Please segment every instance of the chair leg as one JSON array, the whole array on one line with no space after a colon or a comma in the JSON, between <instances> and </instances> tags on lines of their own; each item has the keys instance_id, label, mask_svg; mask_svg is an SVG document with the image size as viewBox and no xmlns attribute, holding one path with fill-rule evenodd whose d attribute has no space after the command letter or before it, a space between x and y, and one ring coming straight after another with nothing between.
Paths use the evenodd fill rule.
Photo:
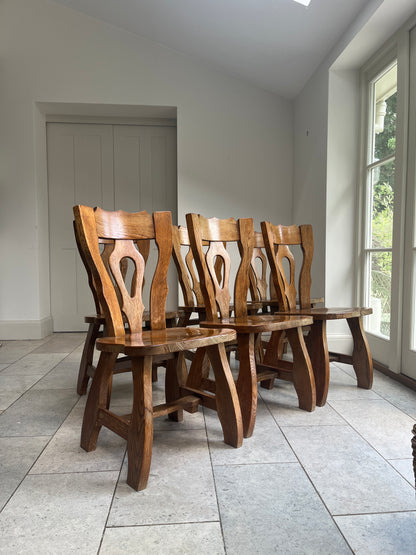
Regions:
<instances>
[{"instance_id":1,"label":"chair leg","mask_svg":"<svg viewBox=\"0 0 416 555\"><path fill-rule=\"evenodd\" d=\"M315 409L316 403L316 397L315 380L310 359L304 339L302 327L285 330L293 355L293 381L295 389L297 393L299 404L299 408L311 412Z\"/></svg>"},{"instance_id":2,"label":"chair leg","mask_svg":"<svg viewBox=\"0 0 416 555\"><path fill-rule=\"evenodd\" d=\"M243 437L243 425L239 400L236 388L228 362L224 344L208 346L207 349L208 355L214 372L216 385L216 397L217 411L222 427L225 443L237 448L242 445Z\"/></svg>"},{"instance_id":3,"label":"chair leg","mask_svg":"<svg viewBox=\"0 0 416 555\"><path fill-rule=\"evenodd\" d=\"M244 437L249 437L253 434L256 417L257 407L257 377L255 356L254 333L248 334L237 334L239 362L239 375L237 381L237 389L243 422Z\"/></svg>"},{"instance_id":4,"label":"chair leg","mask_svg":"<svg viewBox=\"0 0 416 555\"><path fill-rule=\"evenodd\" d=\"M366 389L371 389L373 381L373 363L369 347L363 326L363 321L362 317L348 318L347 320L353 339L353 355L352 353L353 366L357 379L357 386Z\"/></svg>"},{"instance_id":5,"label":"chair leg","mask_svg":"<svg viewBox=\"0 0 416 555\"><path fill-rule=\"evenodd\" d=\"M266 348L263 358L263 362L272 366L277 366L279 361L283 355L283 349L285 333L284 331L273 331ZM275 380L272 378L260 382L262 388L270 390L273 389Z\"/></svg>"},{"instance_id":6,"label":"chair leg","mask_svg":"<svg viewBox=\"0 0 416 555\"><path fill-rule=\"evenodd\" d=\"M101 424L99 424L99 413L100 409L107 408L109 397L109 388L111 381L115 362L118 354L102 352L99 359L88 396L84 413L81 435L81 447L88 452L95 450L99 432L101 428Z\"/></svg>"},{"instance_id":7,"label":"chair leg","mask_svg":"<svg viewBox=\"0 0 416 555\"><path fill-rule=\"evenodd\" d=\"M202 377L207 379L209 378L210 368L211 368L210 361L208 356L207 354L204 358L202 365ZM229 359L230 354L231 353L227 352L227 359L229 363L230 361L230 357Z\"/></svg>"},{"instance_id":8,"label":"chair leg","mask_svg":"<svg viewBox=\"0 0 416 555\"><path fill-rule=\"evenodd\" d=\"M186 383L187 386L196 389L200 388L205 366L206 351L206 347L201 347L196 350L193 357L190 368Z\"/></svg>"},{"instance_id":9,"label":"chair leg","mask_svg":"<svg viewBox=\"0 0 416 555\"><path fill-rule=\"evenodd\" d=\"M264 353L262 341L262 335L260 334L256 334L255 339L255 343L256 359L259 363L263 362L264 357Z\"/></svg>"},{"instance_id":10,"label":"chair leg","mask_svg":"<svg viewBox=\"0 0 416 555\"><path fill-rule=\"evenodd\" d=\"M330 368L329 363L329 356L326 332L326 320L314 320L308 336L308 348L314 376L316 389L316 405L320 406L324 406L326 402L328 393Z\"/></svg>"},{"instance_id":11,"label":"chair leg","mask_svg":"<svg viewBox=\"0 0 416 555\"><path fill-rule=\"evenodd\" d=\"M177 400L181 396L180 391L180 386L185 384L183 372L184 354L183 352L176 354L175 358L169 359L166 364L165 385L165 395L167 403ZM183 422L183 409L178 410L168 414L168 419L177 422Z\"/></svg>"},{"instance_id":12,"label":"chair leg","mask_svg":"<svg viewBox=\"0 0 416 555\"><path fill-rule=\"evenodd\" d=\"M78 374L77 389L78 395L86 395L89 378L88 373L88 368L92 366L95 344L96 340L99 335L100 324L96 323L90 323L88 329L82 355Z\"/></svg>"},{"instance_id":13,"label":"chair leg","mask_svg":"<svg viewBox=\"0 0 416 555\"><path fill-rule=\"evenodd\" d=\"M127 476L127 484L137 491L145 489L146 487L150 470L152 452L153 436L153 413L152 390L152 358L148 356L137 359L132 359L133 387L133 404L131 420L128 433L127 442L128 467Z\"/></svg>"}]
</instances>

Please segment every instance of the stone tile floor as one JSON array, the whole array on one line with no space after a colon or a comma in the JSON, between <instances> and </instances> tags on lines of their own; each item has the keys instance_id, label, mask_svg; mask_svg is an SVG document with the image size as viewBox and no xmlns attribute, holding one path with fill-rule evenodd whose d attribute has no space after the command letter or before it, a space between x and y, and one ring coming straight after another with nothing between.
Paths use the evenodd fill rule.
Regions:
<instances>
[{"instance_id":1,"label":"stone tile floor","mask_svg":"<svg viewBox=\"0 0 416 555\"><path fill-rule=\"evenodd\" d=\"M125 442L107 430L101 431L96 452L86 453L78 445L85 398L78 398L75 387L84 334L55 334L41 341L4 341L0 353L0 554L63 554L76 552L90 554L240 554L362 554L416 554L416 501L411 454L411 429L416 420L416 393L376 372L372 391L357 389L350 366L332 363L328 403L309 414L298 409L292 384L278 382L272 391L260 390L256 433L237 450L224 444L216 414L208 410L186 415L183 423L155 420L153 457L148 489L136 493L126 485ZM125 414L130 408L130 376L126 374L114 378L112 405ZM163 397L163 375L155 385L155 397Z\"/></svg>"}]
</instances>

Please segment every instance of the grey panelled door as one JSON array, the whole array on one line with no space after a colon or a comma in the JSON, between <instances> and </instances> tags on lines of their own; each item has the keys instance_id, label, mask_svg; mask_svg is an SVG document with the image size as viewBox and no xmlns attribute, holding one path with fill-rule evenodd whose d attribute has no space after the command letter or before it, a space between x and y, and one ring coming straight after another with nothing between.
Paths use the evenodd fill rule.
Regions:
<instances>
[{"instance_id":1,"label":"grey panelled door","mask_svg":"<svg viewBox=\"0 0 416 555\"><path fill-rule=\"evenodd\" d=\"M55 331L76 331L85 329L84 316L95 311L84 268L77 252L72 227L72 208L74 204L84 204L103 207L108 210L121 209L128 211L138 211L171 210L176 222L176 128L155 126L47 123L50 244L51 310ZM175 306L177 295L176 275L172 274L170 286L170 307Z\"/></svg>"}]
</instances>

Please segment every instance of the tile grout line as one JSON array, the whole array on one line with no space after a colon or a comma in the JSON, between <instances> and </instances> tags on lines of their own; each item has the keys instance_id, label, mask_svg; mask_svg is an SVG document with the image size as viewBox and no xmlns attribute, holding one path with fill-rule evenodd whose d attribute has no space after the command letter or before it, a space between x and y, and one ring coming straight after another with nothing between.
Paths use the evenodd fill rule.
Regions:
<instances>
[{"instance_id":1,"label":"tile grout line","mask_svg":"<svg viewBox=\"0 0 416 555\"><path fill-rule=\"evenodd\" d=\"M227 553L223 527L221 513L218 496L217 485L215 477L214 466L212 459L211 447L208 432L204 409L203 411L203 415L205 426L205 430L207 442L208 451L209 455L214 488L216 499L218 514L221 533L224 551L225 555Z\"/></svg>"},{"instance_id":2,"label":"tile grout line","mask_svg":"<svg viewBox=\"0 0 416 555\"><path fill-rule=\"evenodd\" d=\"M19 436L3 436L9 438L19 438L23 437L30 438L39 438L43 437L48 438L49 436L49 441L46 442L43 448L30 466L25 474L19 482L1 509L0 515L12 499L15 494L25 479L30 476L30 471L34 466L54 437L55 435L62 426L74 408L77 403L79 402L79 398L70 409L61 423L52 435L41 435ZM8 408L3 411L0 415L5 413L8 409L14 405L17 400L22 398L24 394L31 390L34 386L39 380L29 388L20 395L18 399L11 404ZM49 374L60 362L66 358L72 353L74 349L69 353L46 374L45 376ZM37 347L31 351L30 351L15 361L16 362L21 360L27 355L32 353ZM38 474L32 474L35 476ZM46 344L46 342L42 344Z\"/></svg>"},{"instance_id":3,"label":"tile grout line","mask_svg":"<svg viewBox=\"0 0 416 555\"><path fill-rule=\"evenodd\" d=\"M376 447L371 444L369 440L364 437L361 432L358 431L351 423L347 421L345 417L337 411L335 407L331 405L331 402L328 402L329 405L339 417L343 419L346 423L365 443L383 460L397 473L397 475L410 485L412 488L413 486L395 467L391 464L390 460L396 460L394 459L387 459ZM409 438L409 453L411 454L410 450L411 444L411 438ZM392 404L388 400L384 400L390 404ZM402 459L396 459L399 460L404 460ZM408 458L411 460L411 457ZM368 401L371 402L371 400ZM409 434L410 437L410 431Z\"/></svg>"},{"instance_id":4,"label":"tile grout line","mask_svg":"<svg viewBox=\"0 0 416 555\"><path fill-rule=\"evenodd\" d=\"M127 456L127 446L126 446L123 457L121 462L118 476L113 492L106 519L103 528L97 552L97 555L100 553L106 530L109 528L107 525L113 505L115 496L120 480L123 465Z\"/></svg>"},{"instance_id":5,"label":"tile grout line","mask_svg":"<svg viewBox=\"0 0 416 555\"><path fill-rule=\"evenodd\" d=\"M298 456L278 422L276 418L270 409L268 403L263 398L263 401L265 404L278 429L279 429L293 453L298 463L318 497L331 519L334 525L339 532L341 536L344 540L347 547L350 549L351 553L355 553L354 552L350 544L336 522L328 507L311 478L309 474L303 465Z\"/></svg>"}]
</instances>

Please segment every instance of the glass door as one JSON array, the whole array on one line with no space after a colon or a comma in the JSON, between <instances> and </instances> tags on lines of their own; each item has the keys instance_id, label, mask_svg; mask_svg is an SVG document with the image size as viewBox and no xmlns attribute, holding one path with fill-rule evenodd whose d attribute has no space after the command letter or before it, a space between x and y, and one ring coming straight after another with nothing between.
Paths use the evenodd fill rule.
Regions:
<instances>
[{"instance_id":1,"label":"glass door","mask_svg":"<svg viewBox=\"0 0 416 555\"><path fill-rule=\"evenodd\" d=\"M403 294L403 322L402 345L402 360L401 369L404 374L416 380L416 260L416 231L415 214L416 196L415 192L416 186L416 27L410 32L410 72L409 105L409 126L408 159L406 198L405 235L404 248L404 271Z\"/></svg>"},{"instance_id":2,"label":"glass door","mask_svg":"<svg viewBox=\"0 0 416 555\"><path fill-rule=\"evenodd\" d=\"M394 304L395 298L394 292L401 273L396 262L397 258L397 233L396 148L398 84L398 66L396 58L393 57L374 69L366 84L368 115L366 128L367 141L364 183L365 181L363 256L362 260L364 304L373 308L373 314L365 320L365 328L369 336L371 351L375 359L390 367L394 364L395 357L391 357L397 338L397 308Z\"/></svg>"}]
</instances>

